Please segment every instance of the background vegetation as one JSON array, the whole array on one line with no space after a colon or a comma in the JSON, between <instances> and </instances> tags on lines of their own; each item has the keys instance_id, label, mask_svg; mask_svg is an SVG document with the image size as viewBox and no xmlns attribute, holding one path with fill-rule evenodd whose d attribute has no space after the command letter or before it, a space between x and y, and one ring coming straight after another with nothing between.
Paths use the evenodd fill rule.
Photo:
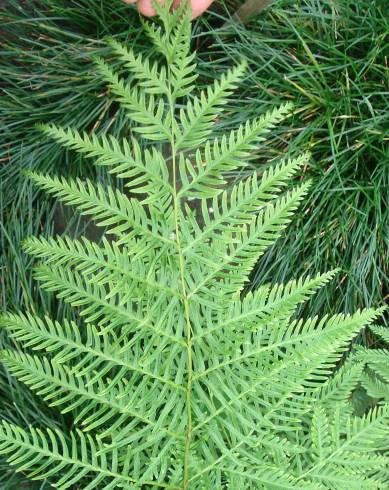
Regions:
<instances>
[{"instance_id":1,"label":"background vegetation","mask_svg":"<svg viewBox=\"0 0 389 490\"><path fill-rule=\"evenodd\" d=\"M311 274L338 266L343 270L339 280L309 302L309 315L323 310L352 311L363 306L377 306L388 299L389 169L388 131L389 127L389 72L387 64L389 22L386 0L281 0L245 25L235 23L222 27L236 7L234 3L214 5L213 12L196 21L194 45L198 53L200 84L207 82L243 56L249 59L249 73L224 117L220 121L220 128L226 129L284 100L293 100L296 110L288 125L280 128L255 162L260 172L272 157L280 153L311 149L312 161L301 178L313 178L314 184L309 198L285 236L266 254L253 275L253 285L263 281L287 280L308 270ZM95 53L106 54L104 36L112 35L145 50L139 16L119 0L8 0L5 10L0 10L1 72L0 123L2 137L0 143L0 248L0 308L50 311L60 318L65 313L32 283L30 260L20 252L20 240L31 234L69 231L76 235L87 225L37 195L20 173L24 167L36 167L74 175L93 175L96 169L53 143L44 140L34 127L35 122L50 121L83 129L123 131L124 120L118 108L101 97L105 88L95 73L91 61ZM31 423L60 424L64 422L55 412L46 409L25 389L2 372L0 379L0 417L22 424ZM23 488L23 481L4 465L0 470L1 490ZM101 169L95 177L101 181L109 178Z\"/></svg>"}]
</instances>

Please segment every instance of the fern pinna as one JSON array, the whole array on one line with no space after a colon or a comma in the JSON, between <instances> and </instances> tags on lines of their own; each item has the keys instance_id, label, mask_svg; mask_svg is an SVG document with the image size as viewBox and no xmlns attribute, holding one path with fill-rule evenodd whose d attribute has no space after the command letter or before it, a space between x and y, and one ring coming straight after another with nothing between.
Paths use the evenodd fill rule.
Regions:
<instances>
[{"instance_id":1,"label":"fern pinna","mask_svg":"<svg viewBox=\"0 0 389 490\"><path fill-rule=\"evenodd\" d=\"M29 177L52 196L93 218L105 233L101 243L67 238L29 238L24 249L42 262L35 274L42 287L76 308L78 321L59 322L28 313L4 314L1 323L22 350L3 351L2 360L9 372L46 400L49 405L72 417L73 428L21 428L3 420L0 431L0 452L7 456L9 463L32 479L46 479L58 489L274 489L352 489L383 488L388 482L386 427L389 416L388 406L382 403L362 417L353 416L350 395L362 378L366 359L359 353L332 376L334 368L355 335L381 313L370 309L348 316L295 319L296 308L335 275L335 271L278 285L265 284L251 293L243 290L256 259L277 239L307 191L307 183L282 192L307 160L307 155L276 161L259 178L256 172L247 168L240 181L224 190L228 172L243 168L260 141L291 110L287 104L218 138L213 135L213 125L245 71L244 63L232 69L199 96L192 95L195 78L194 54L190 50L190 19L181 8L170 15L167 8L159 8L160 28L153 24L144 27L163 60L154 61L134 54L130 49L112 40L111 47L133 76L128 80L121 79L103 60L97 60L98 70L130 118L133 137L121 140L48 125L41 128L48 136L90 158L124 181L127 193L83 179L74 180L30 172ZM139 144L137 136L150 144Z\"/></svg>"}]
</instances>

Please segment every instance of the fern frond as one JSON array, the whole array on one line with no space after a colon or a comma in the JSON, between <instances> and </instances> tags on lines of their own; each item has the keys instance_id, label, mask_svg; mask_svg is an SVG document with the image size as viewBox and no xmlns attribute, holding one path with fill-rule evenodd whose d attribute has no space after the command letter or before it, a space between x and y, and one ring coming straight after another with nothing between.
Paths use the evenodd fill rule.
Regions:
<instances>
[{"instance_id":1,"label":"fern frond","mask_svg":"<svg viewBox=\"0 0 389 490\"><path fill-rule=\"evenodd\" d=\"M143 136L141 137L154 141L169 141L170 135L170 126L166 114L165 102L162 98L157 102L154 95L147 95L138 88L132 88L117 76L103 60L97 58L96 63L99 73L108 84L120 103L127 110L130 120L139 124L131 129Z\"/></svg>"},{"instance_id":2,"label":"fern frond","mask_svg":"<svg viewBox=\"0 0 389 490\"><path fill-rule=\"evenodd\" d=\"M363 314L344 318L338 316L319 323L315 318L304 325L300 324L295 334L287 333L285 338L276 340L271 336L280 332L263 331L252 340L252 344L259 344L257 349L245 348L245 342L240 343L238 354L228 358L223 362L218 362L213 366L195 376L195 389L199 394L199 399L204 399L208 393L212 393L212 397L218 400L219 408L209 407L209 415L202 418L201 422L193 429L200 434L207 433L207 426L212 426L211 440L215 437L218 446L224 438L224 420L228 421L233 416L235 431L239 428L245 436L245 445L252 435L254 426L288 431L297 430L300 417L310 409L308 402L297 395L304 390L303 385L317 376L317 387L324 380L316 375L322 369L333 368L347 344L364 322L371 320L371 316ZM335 353L326 359L330 352ZM255 406L255 411L249 408ZM284 424L287 417L288 424ZM289 328L286 322L285 329ZM260 374L255 375L258 370Z\"/></svg>"},{"instance_id":3,"label":"fern frond","mask_svg":"<svg viewBox=\"0 0 389 490\"><path fill-rule=\"evenodd\" d=\"M211 133L215 120L220 114L229 97L241 79L246 69L246 63L243 62L221 76L220 80L215 81L213 87L208 87L206 93L202 92L200 96L188 101L186 107L180 110L179 128L176 137L176 141L177 149L191 148L195 148L204 143L204 142Z\"/></svg>"},{"instance_id":4,"label":"fern frond","mask_svg":"<svg viewBox=\"0 0 389 490\"><path fill-rule=\"evenodd\" d=\"M62 324L53 321L47 317L43 319L27 314L9 314L0 317L0 326L6 328L12 338L18 341L26 348L31 348L36 351L42 350L52 355L53 362L59 365L70 361L74 362L69 372L79 376L90 375L89 385L96 383L100 379L120 368L119 375L115 373L118 383L126 373L133 372L168 385L177 390L185 391L184 386L176 383L168 377L170 368L167 364L164 375L160 376L158 371L151 371L137 363L128 353L123 353L121 343L115 343L113 336L100 335L94 326L88 324L82 329L86 331L82 336L78 324L66 321ZM81 339L86 334L86 345ZM111 378L109 388L115 385ZM98 392L102 392L101 387Z\"/></svg>"},{"instance_id":5,"label":"fern frond","mask_svg":"<svg viewBox=\"0 0 389 490\"><path fill-rule=\"evenodd\" d=\"M366 488L381 488L379 478L374 482L374 475L370 480L360 473L361 468L358 464L358 457L366 458L364 466L365 471L369 469L378 469L376 464L383 461L376 458L374 451L387 448L387 442L383 434L389 421L389 407L378 407L369 411L364 417L359 418L350 416L344 425L339 410L332 423L332 429L329 433L332 441L327 437L326 441L330 448L319 458L314 460L312 466L303 473L300 478L306 478L309 474L325 484L325 488L347 488L345 475L351 472L356 478L356 484Z\"/></svg>"},{"instance_id":6,"label":"fern frond","mask_svg":"<svg viewBox=\"0 0 389 490\"><path fill-rule=\"evenodd\" d=\"M312 421L311 434L313 446L313 450L318 460L324 459L328 453L332 450L331 443L330 433L329 428L329 421L327 416L324 410L320 407L316 407L313 414Z\"/></svg>"},{"instance_id":7,"label":"fern frond","mask_svg":"<svg viewBox=\"0 0 389 490\"><path fill-rule=\"evenodd\" d=\"M68 489L86 479L84 490L89 490L101 488L107 489L124 488L128 490L134 490L139 487L139 482L128 477L125 467L120 469L117 451L112 450L109 454L105 453L98 455L104 445L97 439L93 439L90 435L85 435L80 431L71 435L69 442L59 430L46 429L45 433L38 429L32 427L27 431L4 421L0 427L0 454L6 455L9 463L17 466L17 470L26 473L32 480L41 480L60 475L55 486L60 490ZM144 483L154 488L180 488L173 486L167 486L148 481Z\"/></svg>"},{"instance_id":8,"label":"fern frond","mask_svg":"<svg viewBox=\"0 0 389 490\"><path fill-rule=\"evenodd\" d=\"M389 358L389 354L388 350L384 349L368 349L361 346L358 346L356 350L355 356L357 360L366 363L370 365L379 364L384 364L388 362Z\"/></svg>"},{"instance_id":9,"label":"fern frond","mask_svg":"<svg viewBox=\"0 0 389 490\"><path fill-rule=\"evenodd\" d=\"M321 490L323 487L311 481L306 480L302 482L297 480L294 476L284 471L277 467L263 464L258 466L253 466L244 462L234 466L234 464L229 464L225 466L222 466L222 469L228 476L229 474L234 486L233 488L250 488L247 486L251 484L251 488L270 488L288 490L298 490L302 488L312 490Z\"/></svg>"},{"instance_id":10,"label":"fern frond","mask_svg":"<svg viewBox=\"0 0 389 490\"><path fill-rule=\"evenodd\" d=\"M260 142L292 109L288 103L218 138L211 136L214 124L244 72L244 62L221 77L208 91L184 99L193 89L195 54L190 51L190 16L184 2L171 13L171 0L156 7L162 26L146 28L163 62L135 54L131 49L112 40L111 48L131 73L129 82L119 77L104 60L96 61L100 72L132 120L134 133L147 139L146 148L133 139L83 133L50 125L40 126L46 136L106 167L132 194L83 179L74 180L29 172L29 177L41 189L94 220L104 233L99 243L66 237L26 239L23 249L39 262L34 275L42 287L76 310L70 319L59 321L29 313L3 313L0 324L17 348L2 352L0 357L8 372L46 401L53 409L66 413L74 432L18 428L4 421L0 428L0 451L16 469L35 479L45 479L58 488L147 490L154 488L181 490L271 489L380 490L389 485L387 429L389 418L388 350L356 348L344 363L352 340L383 313L383 309L358 311L354 314L299 319L299 306L330 280L337 271L277 284L263 284L253 291L245 287L257 258L279 237L309 188L306 183L290 189L289 184L309 156L272 161L263 172L241 172L246 176L226 190L230 171L243 167L254 156ZM357 389L367 393L374 408L361 417L353 415ZM384 341L389 339L385 331L373 325L371 331Z\"/></svg>"},{"instance_id":11,"label":"fern frond","mask_svg":"<svg viewBox=\"0 0 389 490\"><path fill-rule=\"evenodd\" d=\"M226 308L220 311L215 319L212 319L214 325L206 328L201 328L198 333L195 331L194 339L199 340L202 338L206 338L210 335L224 338L228 332L235 331L236 333L245 332L249 334L254 331L259 330L261 326L273 321L276 323L282 319L290 317L300 303L305 301L320 288L333 278L337 272L336 270L311 278L301 279L297 281L291 281L284 285L276 285L271 288L268 286L247 294L242 300L230 301Z\"/></svg>"},{"instance_id":12,"label":"fern frond","mask_svg":"<svg viewBox=\"0 0 389 490\"><path fill-rule=\"evenodd\" d=\"M47 265L51 264L68 268L74 266L76 270L83 274L85 278L91 275L93 282L99 285L112 284L119 284L121 288L124 282L129 286L136 289L136 295L146 294L147 291L165 293L170 296L178 296L178 288L174 289L174 285L177 278L173 273L169 276L165 275L164 269L159 270L152 267L152 256L146 261L147 256L143 255L142 260L132 257L130 264L129 259L135 252L134 248L121 248L103 238L103 248L85 238L79 241L64 237L51 238L47 239L43 237L38 238L32 237L24 241L23 248L27 253L40 259L44 259Z\"/></svg>"},{"instance_id":13,"label":"fern frond","mask_svg":"<svg viewBox=\"0 0 389 490\"><path fill-rule=\"evenodd\" d=\"M356 358L361 361L365 362L381 379L388 383L389 383L389 351L384 349L377 349L371 350L361 347L359 347L356 352Z\"/></svg>"},{"instance_id":14,"label":"fern frond","mask_svg":"<svg viewBox=\"0 0 389 490\"><path fill-rule=\"evenodd\" d=\"M376 335L389 345L389 334L388 330L384 327L376 326L378 325L372 325L374 326L370 326L370 330Z\"/></svg>"},{"instance_id":15,"label":"fern frond","mask_svg":"<svg viewBox=\"0 0 389 490\"><path fill-rule=\"evenodd\" d=\"M46 135L55 140L65 147L73 149L90 158L94 158L94 164L101 166L111 166L110 173L116 174L118 178L127 179L125 186L131 188L131 192L148 194L148 201L151 202L150 197L153 196L153 202L170 197L171 189L168 179L168 170L163 156L154 148L150 151L146 149L143 156L138 141L132 139L130 145L127 139L120 141L112 135L98 137L94 134L89 135L85 133L82 134L70 128L64 129L51 124L38 126Z\"/></svg>"},{"instance_id":16,"label":"fern frond","mask_svg":"<svg viewBox=\"0 0 389 490\"><path fill-rule=\"evenodd\" d=\"M377 375L382 379L388 383L389 383L389 366L386 361L386 363L379 363L375 362L373 365L374 370ZM387 356L388 360L389 356Z\"/></svg>"},{"instance_id":17,"label":"fern frond","mask_svg":"<svg viewBox=\"0 0 389 490\"><path fill-rule=\"evenodd\" d=\"M150 321L146 321L136 310L129 299L123 302L119 302L115 296L108 297L107 289L97 284L92 280L85 280L84 276L76 271L71 271L58 267L50 267L42 265L35 268L35 279L41 282L41 287L46 290L57 293L57 297L74 306L80 308L80 314L88 322L93 322L97 321L100 326L108 324L110 329L123 325L136 329L140 324L150 325Z\"/></svg>"},{"instance_id":18,"label":"fern frond","mask_svg":"<svg viewBox=\"0 0 389 490\"><path fill-rule=\"evenodd\" d=\"M383 399L387 402L389 402L389 387L387 382L384 382L370 375L364 374L361 378L361 383L363 387L366 391L369 396L374 399Z\"/></svg>"},{"instance_id":19,"label":"fern frond","mask_svg":"<svg viewBox=\"0 0 389 490\"><path fill-rule=\"evenodd\" d=\"M28 386L45 400L50 406L57 407L66 406L60 410L64 413L75 411L75 423L80 423L84 432L104 428L106 430L98 435L102 439L106 433L112 435L118 429L123 436L136 428L139 430L138 443L144 435L140 429L145 426L152 429L156 427L166 435L179 440L181 436L168 428L161 425L161 420L156 418L154 409L147 409L146 404L142 403L142 397L153 396L157 399L165 395L157 382L149 386L147 380L143 380L140 387L132 393L135 382L123 383L116 388L108 387L109 379L105 382L100 378L97 383L91 383L88 375L73 375L65 364L57 364L45 357L32 356L11 351L3 351L1 355L2 362L15 377ZM182 410L179 398L171 391L171 398L175 404L175 410ZM136 404L140 407L136 410L129 407Z\"/></svg>"},{"instance_id":20,"label":"fern frond","mask_svg":"<svg viewBox=\"0 0 389 490\"><path fill-rule=\"evenodd\" d=\"M303 185L279 199L274 204L270 204L253 217L247 228L243 228L239 231L230 233L226 232L221 239L215 238L211 244L202 244L201 253L192 251L188 252L189 263L193 263L193 269L201 271L197 278L190 278L189 287L189 298L195 298L204 294L209 296L209 290L220 285L220 279L223 279L223 290L225 294L236 294L240 292L247 281L252 269L260 256L280 235L283 230L288 224L294 212L307 192L309 185L304 183Z\"/></svg>"},{"instance_id":21,"label":"fern frond","mask_svg":"<svg viewBox=\"0 0 389 490\"><path fill-rule=\"evenodd\" d=\"M341 367L337 373L319 388L320 392L317 396L320 401L320 404L328 410L333 409L339 404L346 404L351 396L352 393L362 378L362 374L364 366L364 363L348 362L343 366Z\"/></svg>"},{"instance_id":22,"label":"fern frond","mask_svg":"<svg viewBox=\"0 0 389 490\"><path fill-rule=\"evenodd\" d=\"M189 244L183 249L185 253L195 248L198 243L204 243L216 233L227 231L239 231L242 226L251 222L254 214L261 210L273 200L299 168L306 164L310 155L306 154L292 160L283 161L275 167L270 167L264 174L259 183L256 172L227 191L223 191L221 195L213 198L211 202L205 199L201 200L201 217L204 223L203 229L194 229L194 235L187 238ZM210 208L212 212L212 219L210 215Z\"/></svg>"},{"instance_id":23,"label":"fern frond","mask_svg":"<svg viewBox=\"0 0 389 490\"><path fill-rule=\"evenodd\" d=\"M337 315L331 318L325 318L319 322L316 318L303 322L294 321L286 325L286 329L273 329L268 333L269 337L265 338L269 344L256 346L242 347L240 352L236 355L220 362L215 360L207 369L199 370L194 379L199 379L205 377L210 373L228 366L239 364L245 360L259 355L270 350L277 350L291 348L295 350L294 344L300 343L300 348L294 353L300 358L304 358L305 355L309 356L309 348L304 353L304 348L301 348L301 344L308 345L315 340L315 344L320 335L323 348L327 348L341 335L340 345L346 344L364 326L368 324L380 315L380 311L374 310L366 310L352 316ZM261 339L261 332L257 334Z\"/></svg>"},{"instance_id":24,"label":"fern frond","mask_svg":"<svg viewBox=\"0 0 389 490\"><path fill-rule=\"evenodd\" d=\"M113 51L120 59L124 61L126 68L135 76L138 81L139 86L143 88L145 92L154 95L169 95L169 84L167 77L166 68L155 62L151 64L148 58L144 59L140 54L136 55L131 48L125 46L113 39L111 39L107 42Z\"/></svg>"},{"instance_id":25,"label":"fern frond","mask_svg":"<svg viewBox=\"0 0 389 490\"><path fill-rule=\"evenodd\" d=\"M72 205L77 207L81 214L91 216L96 222L97 226L108 227L107 233L114 234L120 237L118 243L132 244L135 237L141 237L146 241L147 245L156 247L166 244L175 244L172 240L163 235L170 233L170 229L160 230L158 226L157 217L150 219L141 203L137 200L129 198L118 190L110 187L105 189L99 184L95 185L86 178L84 182L80 179L72 180L29 172L28 176L35 184L67 205Z\"/></svg>"},{"instance_id":26,"label":"fern frond","mask_svg":"<svg viewBox=\"0 0 389 490\"><path fill-rule=\"evenodd\" d=\"M366 372L362 375L362 385L365 389L368 395L374 399L385 400L386 402L389 398L389 370L388 366L389 358L389 350L384 348L370 349L359 346L355 349L355 358L367 366ZM389 340L386 330L384 328L373 325L369 327L376 336L386 342Z\"/></svg>"},{"instance_id":27,"label":"fern frond","mask_svg":"<svg viewBox=\"0 0 389 490\"><path fill-rule=\"evenodd\" d=\"M158 3L154 7L163 23L164 29L156 28L150 24L145 23L145 29L159 52L163 54L169 69L170 96L172 100L189 94L193 88L192 84L198 76L195 72L196 64L194 63L195 53L190 53L190 34L191 28L190 21L190 17L187 13L189 6L188 2L181 2L179 6L172 12L167 15L166 4L161 9Z\"/></svg>"},{"instance_id":28,"label":"fern frond","mask_svg":"<svg viewBox=\"0 0 389 490\"><path fill-rule=\"evenodd\" d=\"M253 121L248 121L240 126L236 131L231 131L228 137L224 135L221 139L216 139L212 142L207 141L203 151L197 150L195 156L195 165L187 158L181 160L179 170L182 183L178 196L190 198L204 198L211 197L223 189L219 188L226 183L223 173L237 168L243 165L243 161L248 159L258 143L263 140L265 135L289 113L292 105L287 103Z\"/></svg>"}]
</instances>

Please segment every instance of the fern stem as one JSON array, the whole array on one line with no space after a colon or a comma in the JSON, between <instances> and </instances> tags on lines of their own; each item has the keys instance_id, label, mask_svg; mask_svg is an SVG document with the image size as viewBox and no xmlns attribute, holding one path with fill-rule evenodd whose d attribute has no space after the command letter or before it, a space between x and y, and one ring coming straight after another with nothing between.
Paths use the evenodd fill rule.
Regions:
<instances>
[{"instance_id":1,"label":"fern stem","mask_svg":"<svg viewBox=\"0 0 389 490\"><path fill-rule=\"evenodd\" d=\"M183 251L180 239L180 226L179 221L180 197L177 188L176 157L176 142L172 124L171 138L170 141L172 157L173 196L173 200L175 227L175 239L179 263L179 273L182 296L182 301L184 308L184 312L186 328L187 369L188 375L186 390L186 407L188 422L187 432L185 437L184 456L183 481L183 490L189 490L189 465L190 447L192 439L192 433L193 429L191 400L193 376L192 345L192 335L190 317L189 299L186 291L185 282L185 264ZM169 101L171 117L171 121L174 121L175 109L175 98L170 95Z\"/></svg>"}]
</instances>

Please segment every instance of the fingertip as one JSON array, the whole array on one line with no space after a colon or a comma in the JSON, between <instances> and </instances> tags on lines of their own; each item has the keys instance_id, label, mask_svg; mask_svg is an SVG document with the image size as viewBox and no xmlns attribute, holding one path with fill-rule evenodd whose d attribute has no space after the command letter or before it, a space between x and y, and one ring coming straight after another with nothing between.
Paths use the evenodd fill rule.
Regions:
<instances>
[{"instance_id":1,"label":"fingertip","mask_svg":"<svg viewBox=\"0 0 389 490\"><path fill-rule=\"evenodd\" d=\"M156 15L156 12L152 5L152 0L123 0L127 3L137 3L137 8L139 13L147 17L151 17ZM192 19L197 17L204 13L213 2L213 0L191 0L191 5ZM180 0L173 0L173 6L176 7L180 4ZM157 0L163 4L165 0Z\"/></svg>"},{"instance_id":2,"label":"fingertip","mask_svg":"<svg viewBox=\"0 0 389 490\"><path fill-rule=\"evenodd\" d=\"M213 2L213 0L191 0L191 5L192 19L194 19L204 13Z\"/></svg>"},{"instance_id":3,"label":"fingertip","mask_svg":"<svg viewBox=\"0 0 389 490\"><path fill-rule=\"evenodd\" d=\"M139 12L143 15L147 17L151 17L156 15L156 12L152 5L152 4L151 0L139 0L137 3L137 7Z\"/></svg>"}]
</instances>

